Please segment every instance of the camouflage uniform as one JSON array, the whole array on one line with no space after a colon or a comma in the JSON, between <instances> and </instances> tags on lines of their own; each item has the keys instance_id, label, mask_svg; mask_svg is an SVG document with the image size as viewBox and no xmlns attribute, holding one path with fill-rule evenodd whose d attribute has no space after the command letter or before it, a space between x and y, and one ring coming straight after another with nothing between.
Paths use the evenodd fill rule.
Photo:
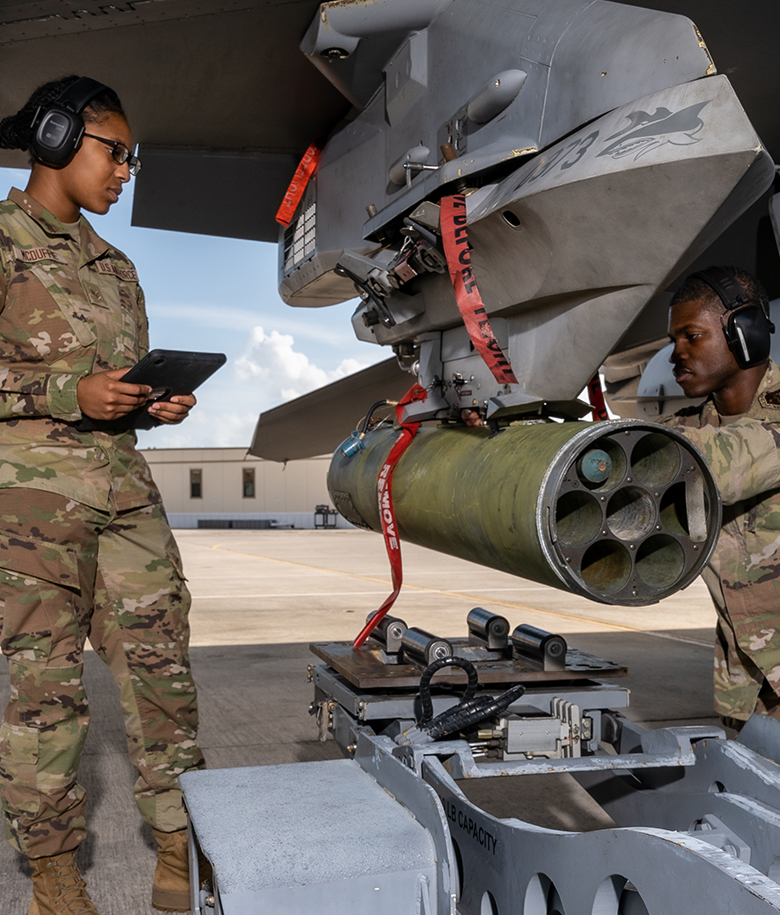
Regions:
<instances>
[{"instance_id":1,"label":"camouflage uniform","mask_svg":"<svg viewBox=\"0 0 780 915\"><path fill-rule=\"evenodd\" d=\"M724 504L723 524L716 551L703 576L713 598L718 615L715 650L715 709L724 717L745 720L756 710L780 718L780 501L780 369L771 359L748 412L736 420L721 419L710 397L703 405L686 409L661 421L678 427L703 452L719 486Z\"/></svg>"},{"instance_id":2,"label":"camouflage uniform","mask_svg":"<svg viewBox=\"0 0 780 915\"><path fill-rule=\"evenodd\" d=\"M135 448L135 433L78 432L75 424L81 417L76 394L77 381L88 373L131 366L148 350L144 301L132 262L97 236L83 216L74 234L28 195L16 190L0 206L0 605L4 605L2 649L10 665L11 695L0 730L0 785L6 834L14 847L34 858L74 849L85 835L85 793L75 780L88 724L88 704L81 677L85 637L108 665L120 689L130 756L139 773L134 795L144 819L167 833L186 826L177 776L204 763L196 742L197 702L189 665L187 616L190 601L181 570L180 558L148 467Z\"/></svg>"}]
</instances>

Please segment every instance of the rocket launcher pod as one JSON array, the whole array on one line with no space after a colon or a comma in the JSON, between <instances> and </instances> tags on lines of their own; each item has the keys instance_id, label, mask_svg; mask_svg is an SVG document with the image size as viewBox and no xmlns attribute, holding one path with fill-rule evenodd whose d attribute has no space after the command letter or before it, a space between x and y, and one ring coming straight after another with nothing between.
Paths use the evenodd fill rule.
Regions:
<instances>
[{"instance_id":1,"label":"rocket launcher pod","mask_svg":"<svg viewBox=\"0 0 780 915\"><path fill-rule=\"evenodd\" d=\"M400 539L587 597L602 603L642 606L656 602L687 586L697 577L713 551L720 530L721 504L716 484L700 452L677 430L634 420L599 422L550 422L510 425L498 433L456 426L420 429L394 470L392 492ZM399 432L380 428L364 437L365 450L350 458L337 450L330 466L328 484L333 504L350 523L381 533L376 478Z\"/></svg>"}]
</instances>

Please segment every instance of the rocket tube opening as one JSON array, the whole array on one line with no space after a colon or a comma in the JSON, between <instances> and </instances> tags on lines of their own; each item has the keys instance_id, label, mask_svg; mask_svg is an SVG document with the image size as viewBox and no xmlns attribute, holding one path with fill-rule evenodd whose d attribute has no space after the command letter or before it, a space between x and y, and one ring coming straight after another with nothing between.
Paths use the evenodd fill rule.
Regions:
<instances>
[{"instance_id":1,"label":"rocket tube opening","mask_svg":"<svg viewBox=\"0 0 780 915\"><path fill-rule=\"evenodd\" d=\"M631 468L633 477L637 482L649 487L659 487L669 484L678 475L681 465L681 457L679 445L667 436L656 433L650 433L639 440L634 447L631 457Z\"/></svg>"},{"instance_id":2,"label":"rocket tube opening","mask_svg":"<svg viewBox=\"0 0 780 915\"><path fill-rule=\"evenodd\" d=\"M621 590L627 583L632 571L632 562L628 550L621 544L614 541L600 540L587 549L582 559L580 575L583 581L589 589L597 593L608 594Z\"/></svg>"},{"instance_id":3,"label":"rocket tube opening","mask_svg":"<svg viewBox=\"0 0 780 915\"><path fill-rule=\"evenodd\" d=\"M662 496L659 507L659 514L661 522L668 532L674 534L688 536L689 528L687 515L686 494L685 484L681 482L669 488Z\"/></svg>"},{"instance_id":4,"label":"rocket tube opening","mask_svg":"<svg viewBox=\"0 0 780 915\"><path fill-rule=\"evenodd\" d=\"M616 442L608 438L599 438L589 446L585 452L577 461L577 471L579 479L587 489L593 492L604 492L615 488L624 478L628 462L626 454L621 446ZM603 452L608 460L608 467L606 477L602 480L589 480L582 463L590 455Z\"/></svg>"},{"instance_id":5,"label":"rocket tube opening","mask_svg":"<svg viewBox=\"0 0 780 915\"><path fill-rule=\"evenodd\" d=\"M678 581L685 569L685 555L682 547L672 536L660 534L649 538L638 548L636 562L636 573L643 583L653 588L664 589L671 587Z\"/></svg>"},{"instance_id":6,"label":"rocket tube opening","mask_svg":"<svg viewBox=\"0 0 780 915\"><path fill-rule=\"evenodd\" d=\"M570 491L562 495L558 500L556 506L556 528L558 539L566 544L575 545L585 545L594 539L600 532L602 523L602 513L598 502L592 495L579 491Z\"/></svg>"},{"instance_id":7,"label":"rocket tube opening","mask_svg":"<svg viewBox=\"0 0 780 915\"><path fill-rule=\"evenodd\" d=\"M608 504L606 518L609 529L617 537L622 540L631 541L639 539L650 533L655 528L657 516L653 499L644 490L631 486L623 488L613 495Z\"/></svg>"}]
</instances>

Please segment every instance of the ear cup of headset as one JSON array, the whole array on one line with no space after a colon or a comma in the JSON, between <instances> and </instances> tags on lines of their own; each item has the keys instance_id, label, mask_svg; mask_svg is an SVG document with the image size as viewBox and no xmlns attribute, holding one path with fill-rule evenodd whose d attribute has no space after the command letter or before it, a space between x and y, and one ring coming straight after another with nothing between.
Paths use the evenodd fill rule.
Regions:
<instances>
[{"instance_id":1,"label":"ear cup of headset","mask_svg":"<svg viewBox=\"0 0 780 915\"><path fill-rule=\"evenodd\" d=\"M767 360L770 354L770 335L774 328L761 307L754 305L748 305L729 311L724 330L728 346L741 370L759 365Z\"/></svg>"},{"instance_id":2,"label":"ear cup of headset","mask_svg":"<svg viewBox=\"0 0 780 915\"><path fill-rule=\"evenodd\" d=\"M38 109L31 125L33 135L29 145L29 150L38 161L45 165L56 168L64 167L70 162L80 145L85 129L84 121L81 112L92 99L108 88L103 84L88 77L81 77L64 90L52 104Z\"/></svg>"},{"instance_id":3,"label":"ear cup of headset","mask_svg":"<svg viewBox=\"0 0 780 915\"><path fill-rule=\"evenodd\" d=\"M57 168L67 165L77 151L85 129L83 120L80 114L58 106L52 106L43 111L39 110L33 123L34 133L30 145L30 150L35 158L43 164Z\"/></svg>"}]
</instances>

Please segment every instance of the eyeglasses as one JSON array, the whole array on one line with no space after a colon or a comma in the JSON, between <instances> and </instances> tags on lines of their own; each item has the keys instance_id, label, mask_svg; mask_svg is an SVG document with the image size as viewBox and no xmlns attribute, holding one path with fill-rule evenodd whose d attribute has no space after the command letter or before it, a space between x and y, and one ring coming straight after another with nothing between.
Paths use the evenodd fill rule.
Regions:
<instances>
[{"instance_id":1,"label":"eyeglasses","mask_svg":"<svg viewBox=\"0 0 780 915\"><path fill-rule=\"evenodd\" d=\"M141 160L135 156L131 155L130 151L124 144L85 132L83 136L89 137L95 139L104 144L111 147L111 155L115 162L120 165L128 163L131 176L136 176L141 168Z\"/></svg>"}]
</instances>

